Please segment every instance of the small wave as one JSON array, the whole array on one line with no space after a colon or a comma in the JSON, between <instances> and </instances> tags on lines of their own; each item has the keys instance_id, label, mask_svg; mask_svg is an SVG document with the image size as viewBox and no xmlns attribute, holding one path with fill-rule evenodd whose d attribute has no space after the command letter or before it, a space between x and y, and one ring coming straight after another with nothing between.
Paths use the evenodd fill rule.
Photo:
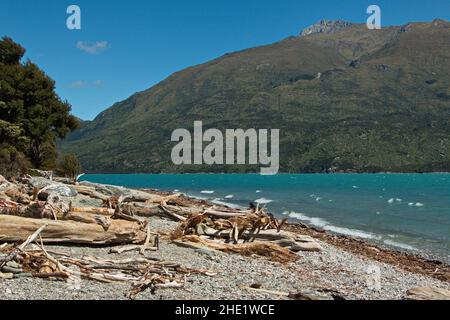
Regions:
<instances>
[{"instance_id":1,"label":"small wave","mask_svg":"<svg viewBox=\"0 0 450 320\"><path fill-rule=\"evenodd\" d=\"M399 198L392 198L388 200L388 203L391 204L398 203L398 204L402 203L403 200Z\"/></svg>"},{"instance_id":2,"label":"small wave","mask_svg":"<svg viewBox=\"0 0 450 320\"><path fill-rule=\"evenodd\" d=\"M216 191L210 190L204 190L199 193L206 194L212 194Z\"/></svg>"},{"instance_id":3,"label":"small wave","mask_svg":"<svg viewBox=\"0 0 450 320\"><path fill-rule=\"evenodd\" d=\"M273 200L269 199L267 199L263 197L264 198L256 199L255 201L256 203L261 204L267 204L273 202Z\"/></svg>"},{"instance_id":4,"label":"small wave","mask_svg":"<svg viewBox=\"0 0 450 320\"><path fill-rule=\"evenodd\" d=\"M261 193L263 191L260 190L256 190L256 193Z\"/></svg>"},{"instance_id":5,"label":"small wave","mask_svg":"<svg viewBox=\"0 0 450 320\"><path fill-rule=\"evenodd\" d=\"M218 205L229 206L227 207L238 209L244 209L241 206L231 203L223 201L222 200L222 199L217 198L211 201L211 202Z\"/></svg>"},{"instance_id":6,"label":"small wave","mask_svg":"<svg viewBox=\"0 0 450 320\"><path fill-rule=\"evenodd\" d=\"M231 199L235 196L232 195L228 195L223 198L227 199Z\"/></svg>"},{"instance_id":7,"label":"small wave","mask_svg":"<svg viewBox=\"0 0 450 320\"><path fill-rule=\"evenodd\" d=\"M324 230L330 231L335 233L349 236L356 237L364 239L381 240L381 236L376 235L371 233L355 229L351 229L342 227L339 227L331 225L324 226Z\"/></svg>"},{"instance_id":8,"label":"small wave","mask_svg":"<svg viewBox=\"0 0 450 320\"><path fill-rule=\"evenodd\" d=\"M323 227L329 224L327 221L320 218L316 218L307 216L301 213L293 212L288 212L289 217L297 219L302 221L307 222L315 226L319 227Z\"/></svg>"},{"instance_id":9,"label":"small wave","mask_svg":"<svg viewBox=\"0 0 450 320\"><path fill-rule=\"evenodd\" d=\"M323 229L327 231L333 232L339 234L356 237L367 239L371 239L380 240L381 237L371 233L366 232L359 230L340 227L332 225L327 221L321 218L307 216L301 213L293 212L285 212L284 215L288 215L293 218L306 222L312 225Z\"/></svg>"},{"instance_id":10,"label":"small wave","mask_svg":"<svg viewBox=\"0 0 450 320\"><path fill-rule=\"evenodd\" d=\"M410 245L394 241L390 240L384 240L383 243L389 246L397 247L403 249L413 251L419 251L418 249Z\"/></svg>"},{"instance_id":11,"label":"small wave","mask_svg":"<svg viewBox=\"0 0 450 320\"><path fill-rule=\"evenodd\" d=\"M415 203L414 202L410 202L409 204L408 202L408 206L415 207L424 207L424 204L419 202Z\"/></svg>"}]
</instances>

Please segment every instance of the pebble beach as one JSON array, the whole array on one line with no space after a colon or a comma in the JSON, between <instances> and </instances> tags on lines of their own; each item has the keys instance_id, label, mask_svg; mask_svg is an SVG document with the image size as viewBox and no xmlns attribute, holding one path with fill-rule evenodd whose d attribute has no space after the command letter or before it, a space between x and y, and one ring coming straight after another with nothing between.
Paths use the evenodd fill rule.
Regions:
<instances>
[{"instance_id":1,"label":"pebble beach","mask_svg":"<svg viewBox=\"0 0 450 320\"><path fill-rule=\"evenodd\" d=\"M298 252L300 258L295 263L285 264L270 261L263 257L230 254L206 249L196 249L179 246L166 239L162 239L159 251L145 253L150 257L179 263L186 267L210 269L215 272L215 276L208 277L196 275L189 276L183 289L162 289L152 293L147 290L138 295L137 299L151 300L168 299L196 300L211 299L252 299L259 300L288 299L283 293L295 293L299 292L316 299L331 299L335 297L355 300L393 299L398 300L407 298L407 291L416 287L431 287L449 290L450 284L427 276L405 271L393 265L378 262L343 250L321 241L323 252ZM125 299L130 286L125 284L107 284L82 279L77 284L25 277L16 279L0 280L0 299L23 300L44 300L49 299L66 300L81 299L94 300ZM47 250L67 253L75 257L90 256L113 259L122 259L139 255L138 253L109 254L109 248L99 248L56 246L46 246ZM151 228L164 234L176 227L176 223L155 217L150 219ZM370 270L379 270L379 288L373 281Z\"/></svg>"}]
</instances>

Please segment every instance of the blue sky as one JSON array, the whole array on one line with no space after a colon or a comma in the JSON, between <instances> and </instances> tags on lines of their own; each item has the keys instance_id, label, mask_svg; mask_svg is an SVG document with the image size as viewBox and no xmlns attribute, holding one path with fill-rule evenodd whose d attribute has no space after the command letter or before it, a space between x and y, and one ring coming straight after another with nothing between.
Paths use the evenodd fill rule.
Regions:
<instances>
[{"instance_id":1,"label":"blue sky","mask_svg":"<svg viewBox=\"0 0 450 320\"><path fill-rule=\"evenodd\" d=\"M305 27L323 18L332 19L342 19L355 22L365 22L368 16L365 11L370 4L377 4L382 8L382 25L398 25L413 21L430 21L435 18L450 19L450 0L388 0L384 1L346 0L306 0L166 0L162 1L146 0L44 0L36 1L0 0L0 36L9 36L27 48L27 56L56 81L58 94L72 104L74 114L84 119L91 119L114 103L125 99L135 92L144 90L159 82L174 72L189 66L205 62L229 52L274 42L298 33ZM82 30L70 30L66 29L67 7L75 3L81 8Z\"/></svg>"}]
</instances>

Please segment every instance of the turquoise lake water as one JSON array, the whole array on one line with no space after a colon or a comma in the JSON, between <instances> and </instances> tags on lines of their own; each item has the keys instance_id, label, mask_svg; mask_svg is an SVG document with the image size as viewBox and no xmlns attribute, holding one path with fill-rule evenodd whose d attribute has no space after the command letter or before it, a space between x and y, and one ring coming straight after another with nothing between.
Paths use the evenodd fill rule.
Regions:
<instances>
[{"instance_id":1,"label":"turquoise lake water","mask_svg":"<svg viewBox=\"0 0 450 320\"><path fill-rule=\"evenodd\" d=\"M138 188L150 188L168 191L182 192L189 195L221 203L247 207L250 201L256 201L267 206L271 212L281 217L287 217L337 233L355 236L403 249L432 253L447 261L450 261L450 174L374 174L298 175L283 174L274 176L265 176L249 174L164 174L160 175L144 174L89 174L82 176L80 180Z\"/></svg>"}]
</instances>

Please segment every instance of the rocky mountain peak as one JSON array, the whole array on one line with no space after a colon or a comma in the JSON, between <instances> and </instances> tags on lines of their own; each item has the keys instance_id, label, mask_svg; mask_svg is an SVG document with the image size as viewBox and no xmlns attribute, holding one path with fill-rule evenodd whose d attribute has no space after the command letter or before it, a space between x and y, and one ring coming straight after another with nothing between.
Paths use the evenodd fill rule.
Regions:
<instances>
[{"instance_id":1,"label":"rocky mountain peak","mask_svg":"<svg viewBox=\"0 0 450 320\"><path fill-rule=\"evenodd\" d=\"M348 27L353 25L353 23L348 22L341 20L329 20L323 19L317 23L312 25L308 27L302 31L301 36L305 36L318 33L334 33L342 30Z\"/></svg>"}]
</instances>

